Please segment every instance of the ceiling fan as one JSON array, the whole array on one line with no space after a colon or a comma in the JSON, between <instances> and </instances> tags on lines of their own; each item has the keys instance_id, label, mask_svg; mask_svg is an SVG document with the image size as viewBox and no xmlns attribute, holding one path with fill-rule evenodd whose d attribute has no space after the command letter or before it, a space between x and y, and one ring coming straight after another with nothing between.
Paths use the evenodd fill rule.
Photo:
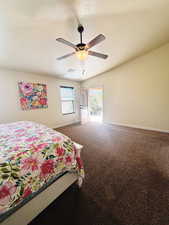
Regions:
<instances>
[{"instance_id":1,"label":"ceiling fan","mask_svg":"<svg viewBox=\"0 0 169 225\"><path fill-rule=\"evenodd\" d=\"M105 59L109 56L98 52L92 51L89 50L89 49L98 44L104 40L105 40L105 36L102 34L100 34L93 39L87 44L84 44L82 40L82 34L84 30L84 27L81 25L79 25L77 29L80 34L80 43L76 45L62 38L57 38L56 41L60 42L73 48L75 51L71 53L65 55L57 58L57 60L61 60L71 56L75 54L79 60L85 60L87 57L89 55L104 59Z\"/></svg>"}]
</instances>

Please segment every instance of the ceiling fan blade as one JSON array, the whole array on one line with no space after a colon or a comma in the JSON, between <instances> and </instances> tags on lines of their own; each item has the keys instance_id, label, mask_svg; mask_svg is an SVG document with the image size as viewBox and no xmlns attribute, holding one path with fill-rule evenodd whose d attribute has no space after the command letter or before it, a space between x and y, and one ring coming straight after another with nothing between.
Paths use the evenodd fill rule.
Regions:
<instances>
[{"instance_id":1,"label":"ceiling fan blade","mask_svg":"<svg viewBox=\"0 0 169 225\"><path fill-rule=\"evenodd\" d=\"M87 49L89 49L94 46L98 44L104 40L105 40L105 36L102 34L100 34L97 36L87 44Z\"/></svg>"},{"instance_id":2,"label":"ceiling fan blade","mask_svg":"<svg viewBox=\"0 0 169 225\"><path fill-rule=\"evenodd\" d=\"M69 46L75 49L76 49L76 45L75 45L72 43L62 38L57 38L56 41L57 41L64 44Z\"/></svg>"},{"instance_id":3,"label":"ceiling fan blade","mask_svg":"<svg viewBox=\"0 0 169 225\"><path fill-rule=\"evenodd\" d=\"M73 52L68 54L67 54L63 56L57 58L57 60L61 60L71 56L75 54L75 52Z\"/></svg>"},{"instance_id":4,"label":"ceiling fan blade","mask_svg":"<svg viewBox=\"0 0 169 225\"><path fill-rule=\"evenodd\" d=\"M104 59L105 59L109 56L107 55L93 51L88 51L88 54L92 56L98 57Z\"/></svg>"}]
</instances>

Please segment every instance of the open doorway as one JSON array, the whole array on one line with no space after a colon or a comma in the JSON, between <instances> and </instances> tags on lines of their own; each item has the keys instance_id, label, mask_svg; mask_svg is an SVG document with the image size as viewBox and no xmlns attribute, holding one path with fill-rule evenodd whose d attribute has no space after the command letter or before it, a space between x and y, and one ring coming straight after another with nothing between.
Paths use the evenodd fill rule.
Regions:
<instances>
[{"instance_id":1,"label":"open doorway","mask_svg":"<svg viewBox=\"0 0 169 225\"><path fill-rule=\"evenodd\" d=\"M103 119L103 89L101 88L90 88L88 91L88 107L89 117L89 121L99 122L101 123Z\"/></svg>"}]
</instances>

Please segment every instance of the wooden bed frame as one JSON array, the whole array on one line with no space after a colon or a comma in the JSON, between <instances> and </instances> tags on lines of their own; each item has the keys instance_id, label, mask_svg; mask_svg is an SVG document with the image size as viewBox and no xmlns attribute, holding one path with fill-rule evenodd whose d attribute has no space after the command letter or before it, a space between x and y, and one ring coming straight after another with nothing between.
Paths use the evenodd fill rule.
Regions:
<instances>
[{"instance_id":1,"label":"wooden bed frame","mask_svg":"<svg viewBox=\"0 0 169 225\"><path fill-rule=\"evenodd\" d=\"M78 177L76 173L69 173L69 172L62 176L49 186L43 191L37 195L27 203L20 208L15 212L8 217L3 221L0 224L1 225L26 225L29 223L39 214L50 204L61 194L70 186L77 181L78 181ZM78 148L80 152L83 147L82 145L75 143L74 143L77 149ZM80 186L82 185L81 181L79 181L78 185Z\"/></svg>"}]
</instances>

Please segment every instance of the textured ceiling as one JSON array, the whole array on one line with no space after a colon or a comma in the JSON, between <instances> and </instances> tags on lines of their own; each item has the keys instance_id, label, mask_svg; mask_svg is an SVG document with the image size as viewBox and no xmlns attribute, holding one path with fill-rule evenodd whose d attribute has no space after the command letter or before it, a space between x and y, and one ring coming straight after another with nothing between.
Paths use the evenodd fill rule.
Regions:
<instances>
[{"instance_id":1,"label":"textured ceiling","mask_svg":"<svg viewBox=\"0 0 169 225\"><path fill-rule=\"evenodd\" d=\"M0 67L4 68L52 75L64 78L79 80L83 80L101 73L108 70L163 44L169 41L169 0L105 0L107 1L99 0L33 0L6 0L0 2ZM85 26L84 37L84 42L88 42L97 35L102 33L106 36L106 40L91 49L108 54L109 58L104 60L90 56L83 63L77 60L75 56L57 62L56 58L65 54L72 52L72 49L60 43L56 43L55 39L61 37L70 41L76 44L79 42L79 34L76 32L78 20Z\"/></svg>"}]
</instances>

